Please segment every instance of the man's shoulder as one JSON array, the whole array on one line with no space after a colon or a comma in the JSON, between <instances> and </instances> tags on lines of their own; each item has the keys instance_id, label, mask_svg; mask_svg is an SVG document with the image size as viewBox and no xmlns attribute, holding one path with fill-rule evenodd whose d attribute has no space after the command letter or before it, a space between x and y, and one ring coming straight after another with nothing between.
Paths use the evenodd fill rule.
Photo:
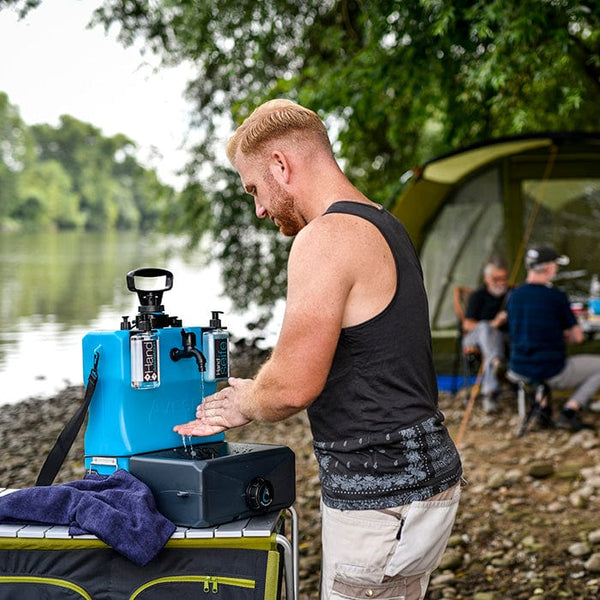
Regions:
<instances>
[{"instance_id":1,"label":"man's shoulder","mask_svg":"<svg viewBox=\"0 0 600 600\"><path fill-rule=\"evenodd\" d=\"M523 283L511 291L510 296L511 301L517 300L536 299L546 302L551 302L557 300L563 300L568 297L564 291L554 287L538 284Z\"/></svg>"},{"instance_id":2,"label":"man's shoulder","mask_svg":"<svg viewBox=\"0 0 600 600\"><path fill-rule=\"evenodd\" d=\"M330 215L324 214L313 219L300 230L293 241L292 248L298 249L309 248L316 244L325 246L337 243L347 235L348 225L339 218L343 215L334 214Z\"/></svg>"},{"instance_id":3,"label":"man's shoulder","mask_svg":"<svg viewBox=\"0 0 600 600\"><path fill-rule=\"evenodd\" d=\"M511 292L511 298L525 297L525 296L538 294L539 293L544 294L544 290L547 289L545 286L537 285L533 285L525 282L515 287Z\"/></svg>"},{"instance_id":4,"label":"man's shoulder","mask_svg":"<svg viewBox=\"0 0 600 600\"><path fill-rule=\"evenodd\" d=\"M380 235L371 222L352 214L336 212L322 214L311 220L297 235L294 241L295 246L318 244L325 246L347 246L351 249L355 245L362 243L369 243L370 238Z\"/></svg>"},{"instance_id":5,"label":"man's shoulder","mask_svg":"<svg viewBox=\"0 0 600 600\"><path fill-rule=\"evenodd\" d=\"M289 264L295 264L308 261L313 269L341 269L346 270L366 259L371 259L376 256L382 242L376 230L367 221L341 213L322 215L310 221L295 237L289 255Z\"/></svg>"}]
</instances>

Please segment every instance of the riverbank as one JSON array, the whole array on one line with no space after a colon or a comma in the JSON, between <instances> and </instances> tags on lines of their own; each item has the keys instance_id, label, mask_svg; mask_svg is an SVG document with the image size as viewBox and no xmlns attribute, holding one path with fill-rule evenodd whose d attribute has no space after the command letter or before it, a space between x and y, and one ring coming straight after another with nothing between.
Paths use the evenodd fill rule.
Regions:
<instances>
[{"instance_id":1,"label":"riverbank","mask_svg":"<svg viewBox=\"0 0 600 600\"><path fill-rule=\"evenodd\" d=\"M427 600L554 600L558 598L597 599L600 593L600 439L595 431L583 431L575 435L559 430L532 431L519 440L514 435L519 423L513 397L506 395L499 415L487 416L476 407L469 421L461 450L468 485L464 490L454 533L440 569L433 576ZM0 412L0 487L26 487L34 484L38 472L56 437L82 400L83 387L73 385L48 400L29 399L17 404L3 406ZM312 451L310 432L305 414L301 413L275 425L252 424L228 434L230 440L286 444L296 453L297 499L295 504L300 520L300 600L311 600L317 597L320 555L319 492L318 474ZM58 483L84 477L83 452L83 434L81 432L57 478ZM452 433L455 437L464 415L464 399L443 394L439 400ZM588 418L600 432L600 415L594 414Z\"/></svg>"}]
</instances>

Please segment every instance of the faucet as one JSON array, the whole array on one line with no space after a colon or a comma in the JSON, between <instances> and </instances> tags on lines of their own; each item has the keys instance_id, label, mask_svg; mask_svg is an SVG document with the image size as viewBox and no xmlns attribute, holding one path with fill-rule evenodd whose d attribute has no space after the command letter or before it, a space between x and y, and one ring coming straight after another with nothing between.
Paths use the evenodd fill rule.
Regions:
<instances>
[{"instance_id":1,"label":"faucet","mask_svg":"<svg viewBox=\"0 0 600 600\"><path fill-rule=\"evenodd\" d=\"M184 358L195 358L198 368L201 373L206 371L206 359L204 355L196 346L196 336L194 332L188 332L183 329L181 331L183 349L176 348L172 348L170 352L170 356L173 361L177 361Z\"/></svg>"}]
</instances>

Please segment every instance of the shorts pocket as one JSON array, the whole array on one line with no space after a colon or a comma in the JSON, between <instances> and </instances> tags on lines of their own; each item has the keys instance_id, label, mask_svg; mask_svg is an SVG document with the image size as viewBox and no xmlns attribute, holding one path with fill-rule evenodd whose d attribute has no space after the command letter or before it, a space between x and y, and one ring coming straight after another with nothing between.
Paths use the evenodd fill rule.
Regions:
<instances>
[{"instance_id":1,"label":"shorts pocket","mask_svg":"<svg viewBox=\"0 0 600 600\"><path fill-rule=\"evenodd\" d=\"M403 577L394 577L382 583L371 583L367 581L358 582L347 579L340 575L336 575L330 596L330 600L363 600L367 599L382 600L404 600L406 597L406 579Z\"/></svg>"},{"instance_id":2,"label":"shorts pocket","mask_svg":"<svg viewBox=\"0 0 600 600\"><path fill-rule=\"evenodd\" d=\"M460 496L460 489L458 486L456 492L450 500L421 501L412 503L409 507L402 528L399 542L389 561L385 571L386 576L392 576L400 575L407 576L431 572L437 567L444 553L455 519Z\"/></svg>"}]
</instances>

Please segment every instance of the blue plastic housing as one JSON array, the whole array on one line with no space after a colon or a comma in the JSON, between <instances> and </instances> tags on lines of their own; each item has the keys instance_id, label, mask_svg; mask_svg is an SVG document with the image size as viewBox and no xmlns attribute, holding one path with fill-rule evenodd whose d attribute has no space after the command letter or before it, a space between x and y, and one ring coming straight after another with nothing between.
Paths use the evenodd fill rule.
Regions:
<instances>
[{"instance_id":1,"label":"blue plastic housing","mask_svg":"<svg viewBox=\"0 0 600 600\"><path fill-rule=\"evenodd\" d=\"M216 382L205 382L196 362L192 357L173 361L169 354L172 348L181 346L181 328L165 328L156 330L159 340L160 385L153 389L136 389L131 386L130 345L130 331L93 332L85 335L82 342L83 356L83 375L86 382L94 361L94 355L98 353L98 382L90 405L87 427L84 440L85 465L101 474L109 474L118 468L129 470L129 457L138 454L184 446L183 438L172 430L174 426L194 419L196 407L204 398L216 391ZM224 433L203 438L194 437L187 439L186 443L206 443L224 440ZM194 331L198 340L202 340L202 327L186 327L186 331Z\"/></svg>"}]
</instances>

